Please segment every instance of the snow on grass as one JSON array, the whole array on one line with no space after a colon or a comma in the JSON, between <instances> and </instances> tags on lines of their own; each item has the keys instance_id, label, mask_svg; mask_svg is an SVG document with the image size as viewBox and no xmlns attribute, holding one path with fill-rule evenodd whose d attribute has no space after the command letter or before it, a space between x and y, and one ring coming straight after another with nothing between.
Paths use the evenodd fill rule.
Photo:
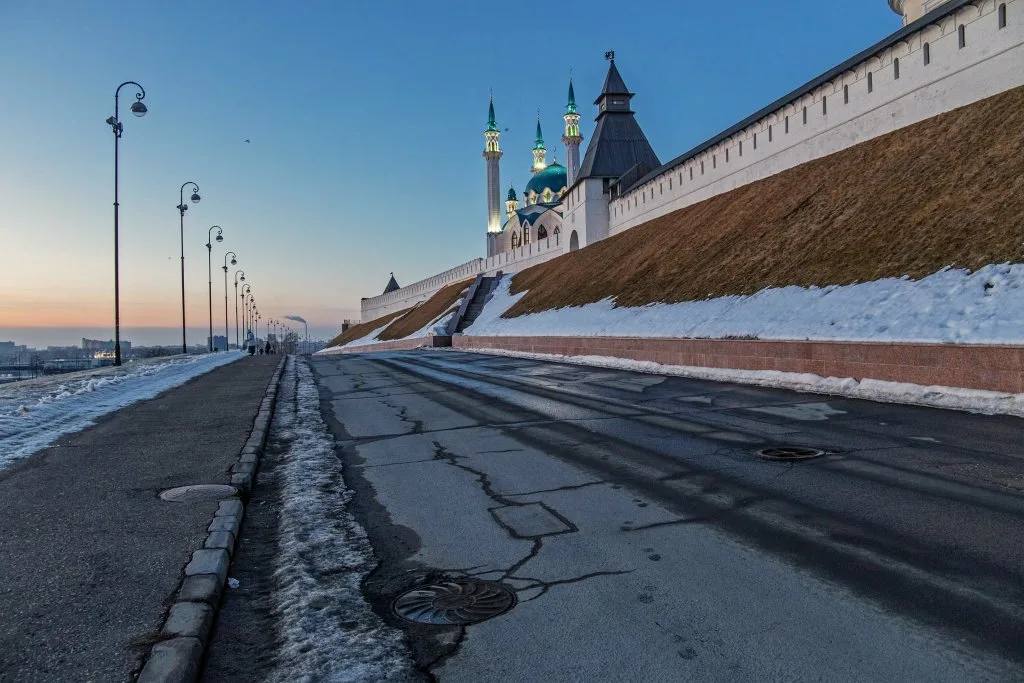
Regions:
<instances>
[{"instance_id":1,"label":"snow on grass","mask_svg":"<svg viewBox=\"0 0 1024 683\"><path fill-rule=\"evenodd\" d=\"M386 681L415 680L414 671L405 649L402 632L383 623L363 598L360 583L377 563L365 532L347 509L353 494L346 486L332 438L320 414L318 391L308 365L291 357L284 375L270 439L287 447L281 456L283 505L279 525L279 540L273 608L281 627L281 642L274 669L267 678L273 681Z\"/></svg>"},{"instance_id":2,"label":"snow on grass","mask_svg":"<svg viewBox=\"0 0 1024 683\"><path fill-rule=\"evenodd\" d=\"M815 374L762 370L750 370L668 365L652 362L602 356L571 356L513 351L501 349L474 349L470 352L542 360L647 373L788 389L804 392L836 395L884 402L912 404L987 414L1006 414L1024 417L1024 395L953 387L931 386L867 379L824 377Z\"/></svg>"},{"instance_id":3,"label":"snow on grass","mask_svg":"<svg viewBox=\"0 0 1024 683\"><path fill-rule=\"evenodd\" d=\"M86 428L97 418L139 401L151 398L166 390L180 385L197 376L242 357L242 352L233 351L150 361L136 361L117 368L111 367L0 385L0 469L53 443L59 436Z\"/></svg>"},{"instance_id":4,"label":"snow on grass","mask_svg":"<svg viewBox=\"0 0 1024 683\"><path fill-rule=\"evenodd\" d=\"M544 311L503 320L500 315L526 294L509 294L510 276L506 276L481 314L464 333L477 336L603 336L710 338L746 337L780 340L805 340L884 341L1024 344L1024 264L993 264L974 271L946 268L919 280L888 278L857 284L807 288L794 286L766 289L750 296L727 296L699 301L616 308L611 298L583 306Z\"/></svg>"},{"instance_id":5,"label":"snow on grass","mask_svg":"<svg viewBox=\"0 0 1024 683\"><path fill-rule=\"evenodd\" d=\"M362 337L350 341L344 344L329 347L317 352L318 355L329 355L333 353L338 353L344 348L378 343L377 336L385 330L395 319L392 319L383 325L373 330Z\"/></svg>"}]
</instances>

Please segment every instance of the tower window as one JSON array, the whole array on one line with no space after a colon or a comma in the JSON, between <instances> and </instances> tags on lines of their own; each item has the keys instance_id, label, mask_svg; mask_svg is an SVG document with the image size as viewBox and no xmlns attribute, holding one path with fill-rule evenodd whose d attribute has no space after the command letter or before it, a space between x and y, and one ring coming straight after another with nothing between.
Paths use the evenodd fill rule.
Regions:
<instances>
[{"instance_id":1,"label":"tower window","mask_svg":"<svg viewBox=\"0 0 1024 683\"><path fill-rule=\"evenodd\" d=\"M713 169L717 168L717 157L716 155L712 155L713 167Z\"/></svg>"},{"instance_id":2,"label":"tower window","mask_svg":"<svg viewBox=\"0 0 1024 683\"><path fill-rule=\"evenodd\" d=\"M827 96L823 96L822 101L822 113L823 115L827 115Z\"/></svg>"},{"instance_id":3,"label":"tower window","mask_svg":"<svg viewBox=\"0 0 1024 683\"><path fill-rule=\"evenodd\" d=\"M663 183L659 183L659 194L663 194Z\"/></svg>"},{"instance_id":4,"label":"tower window","mask_svg":"<svg viewBox=\"0 0 1024 683\"><path fill-rule=\"evenodd\" d=\"M965 27L962 23L958 28L958 44L961 49L966 46L966 38Z\"/></svg>"},{"instance_id":5,"label":"tower window","mask_svg":"<svg viewBox=\"0 0 1024 683\"><path fill-rule=\"evenodd\" d=\"M873 73L869 72L867 75L867 87L869 93L873 92Z\"/></svg>"},{"instance_id":6,"label":"tower window","mask_svg":"<svg viewBox=\"0 0 1024 683\"><path fill-rule=\"evenodd\" d=\"M741 139L738 144L738 152L739 156L743 156L743 142Z\"/></svg>"},{"instance_id":7,"label":"tower window","mask_svg":"<svg viewBox=\"0 0 1024 683\"><path fill-rule=\"evenodd\" d=\"M773 126L770 124L768 128L768 133L769 141L770 143L773 139Z\"/></svg>"},{"instance_id":8,"label":"tower window","mask_svg":"<svg viewBox=\"0 0 1024 683\"><path fill-rule=\"evenodd\" d=\"M700 163L701 169L701 174L703 175L705 171L705 165L704 160L701 160L701 165Z\"/></svg>"},{"instance_id":9,"label":"tower window","mask_svg":"<svg viewBox=\"0 0 1024 683\"><path fill-rule=\"evenodd\" d=\"M930 55L930 44L926 42L923 45L923 62L925 66L929 65L931 60Z\"/></svg>"},{"instance_id":10,"label":"tower window","mask_svg":"<svg viewBox=\"0 0 1024 683\"><path fill-rule=\"evenodd\" d=\"M803 125L807 125L807 108L805 105L802 110L802 121Z\"/></svg>"},{"instance_id":11,"label":"tower window","mask_svg":"<svg viewBox=\"0 0 1024 683\"><path fill-rule=\"evenodd\" d=\"M896 58L893 63L894 75L894 79L900 79L900 62L898 58Z\"/></svg>"},{"instance_id":12,"label":"tower window","mask_svg":"<svg viewBox=\"0 0 1024 683\"><path fill-rule=\"evenodd\" d=\"M670 191L672 190L673 186L673 180L670 176L669 179L669 187Z\"/></svg>"},{"instance_id":13,"label":"tower window","mask_svg":"<svg viewBox=\"0 0 1024 683\"><path fill-rule=\"evenodd\" d=\"M692 165L689 169L690 180L692 181L694 178L694 171Z\"/></svg>"},{"instance_id":14,"label":"tower window","mask_svg":"<svg viewBox=\"0 0 1024 683\"><path fill-rule=\"evenodd\" d=\"M787 134L789 133L789 116L785 116L785 127L784 129Z\"/></svg>"},{"instance_id":15,"label":"tower window","mask_svg":"<svg viewBox=\"0 0 1024 683\"><path fill-rule=\"evenodd\" d=\"M1001 29L1005 28L1007 24L1007 8L1006 3L1001 3L998 7L998 28Z\"/></svg>"},{"instance_id":16,"label":"tower window","mask_svg":"<svg viewBox=\"0 0 1024 683\"><path fill-rule=\"evenodd\" d=\"M681 186L682 182L682 173L679 173L678 178L678 182Z\"/></svg>"},{"instance_id":17,"label":"tower window","mask_svg":"<svg viewBox=\"0 0 1024 683\"><path fill-rule=\"evenodd\" d=\"M849 85L844 85L844 104L848 104L849 102Z\"/></svg>"},{"instance_id":18,"label":"tower window","mask_svg":"<svg viewBox=\"0 0 1024 683\"><path fill-rule=\"evenodd\" d=\"M725 153L725 159L726 163L728 163L730 158L730 155L729 148L726 148Z\"/></svg>"},{"instance_id":19,"label":"tower window","mask_svg":"<svg viewBox=\"0 0 1024 683\"><path fill-rule=\"evenodd\" d=\"M753 135L753 147L756 151L757 147L757 135L756 131Z\"/></svg>"}]
</instances>

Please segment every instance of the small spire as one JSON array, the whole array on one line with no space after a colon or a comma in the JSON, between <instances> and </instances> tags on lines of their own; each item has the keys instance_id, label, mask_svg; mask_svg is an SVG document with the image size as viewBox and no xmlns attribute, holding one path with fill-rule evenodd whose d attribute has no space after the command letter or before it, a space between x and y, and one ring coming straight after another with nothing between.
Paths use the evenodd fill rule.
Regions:
<instances>
[{"instance_id":1,"label":"small spire","mask_svg":"<svg viewBox=\"0 0 1024 683\"><path fill-rule=\"evenodd\" d=\"M538 115L536 129L536 137L535 142L534 149L545 149L545 146L541 129L540 115L538 110Z\"/></svg>"},{"instance_id":2,"label":"small spire","mask_svg":"<svg viewBox=\"0 0 1024 683\"><path fill-rule=\"evenodd\" d=\"M575 98L572 78L570 77L569 83L568 96L568 100L566 110L566 114L573 114L577 113L577 108Z\"/></svg>"},{"instance_id":3,"label":"small spire","mask_svg":"<svg viewBox=\"0 0 1024 683\"><path fill-rule=\"evenodd\" d=\"M514 187L510 186L507 196L507 201L517 201L517 196Z\"/></svg>"},{"instance_id":4,"label":"small spire","mask_svg":"<svg viewBox=\"0 0 1024 683\"><path fill-rule=\"evenodd\" d=\"M494 109L493 102L493 96L491 96L489 103L487 128L486 131L498 131Z\"/></svg>"}]
</instances>

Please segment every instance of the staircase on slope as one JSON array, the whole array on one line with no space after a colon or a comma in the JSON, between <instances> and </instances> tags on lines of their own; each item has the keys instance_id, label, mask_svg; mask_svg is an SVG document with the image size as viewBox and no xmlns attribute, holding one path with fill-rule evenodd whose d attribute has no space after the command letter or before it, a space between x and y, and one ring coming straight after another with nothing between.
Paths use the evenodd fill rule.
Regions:
<instances>
[{"instance_id":1,"label":"staircase on slope","mask_svg":"<svg viewBox=\"0 0 1024 683\"><path fill-rule=\"evenodd\" d=\"M474 322L479 315L497 287L500 280L500 275L482 278L465 312L459 321L455 331L460 333Z\"/></svg>"}]
</instances>

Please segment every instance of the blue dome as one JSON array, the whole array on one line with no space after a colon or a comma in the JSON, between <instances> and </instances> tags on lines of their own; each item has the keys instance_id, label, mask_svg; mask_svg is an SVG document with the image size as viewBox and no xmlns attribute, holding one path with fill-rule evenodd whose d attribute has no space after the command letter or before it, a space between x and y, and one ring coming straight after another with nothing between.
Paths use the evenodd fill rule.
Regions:
<instances>
[{"instance_id":1,"label":"blue dome","mask_svg":"<svg viewBox=\"0 0 1024 683\"><path fill-rule=\"evenodd\" d=\"M534 192L538 195L542 195L545 189L548 189L556 196L567 188L567 172L566 168L554 161L543 170L535 174L528 183L526 187L526 193Z\"/></svg>"}]
</instances>

